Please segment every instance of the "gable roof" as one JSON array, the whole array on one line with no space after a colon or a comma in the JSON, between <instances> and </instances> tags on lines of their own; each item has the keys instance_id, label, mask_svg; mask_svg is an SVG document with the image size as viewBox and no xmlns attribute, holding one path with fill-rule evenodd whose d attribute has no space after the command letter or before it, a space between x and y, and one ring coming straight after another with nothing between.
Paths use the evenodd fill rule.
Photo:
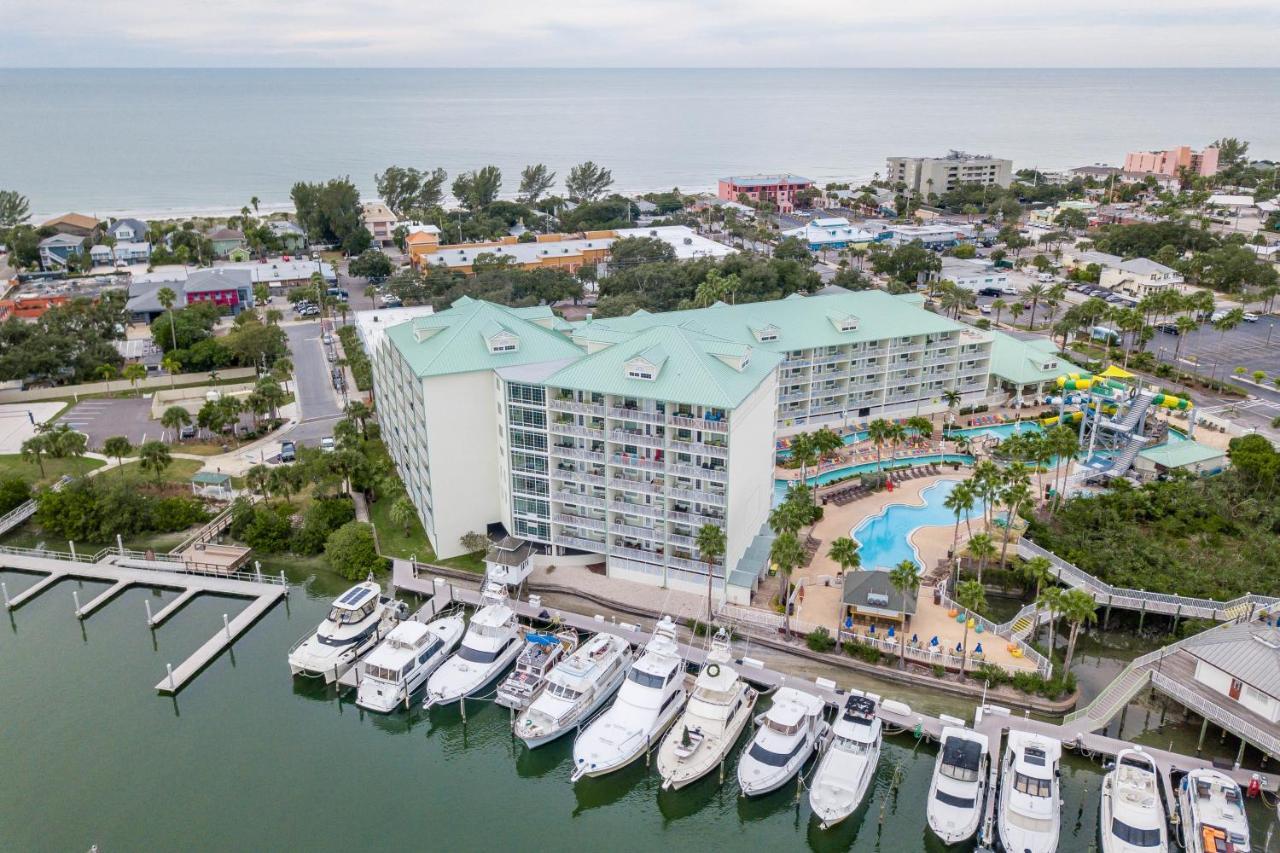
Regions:
<instances>
[{"instance_id":1,"label":"gable roof","mask_svg":"<svg viewBox=\"0 0 1280 853\"><path fill-rule=\"evenodd\" d=\"M1212 629L1191 640L1185 648L1192 655L1223 671L1245 683L1274 697L1280 698L1280 629L1262 624L1246 622Z\"/></svg>"},{"instance_id":2,"label":"gable roof","mask_svg":"<svg viewBox=\"0 0 1280 853\"><path fill-rule=\"evenodd\" d=\"M1004 332L992 330L991 373L1014 384L1029 384L1043 382L1071 372L1080 372L1081 368L1059 355L1053 342L1046 338L1037 338L1029 340L1021 340ZM1046 369L1044 364L1054 362L1054 367Z\"/></svg>"},{"instance_id":3,"label":"gable roof","mask_svg":"<svg viewBox=\"0 0 1280 853\"><path fill-rule=\"evenodd\" d=\"M64 225L79 229L90 231L97 227L98 221L94 217L75 213L68 213L50 219L41 224L41 227L56 227L59 225Z\"/></svg>"},{"instance_id":4,"label":"gable roof","mask_svg":"<svg viewBox=\"0 0 1280 853\"><path fill-rule=\"evenodd\" d=\"M211 232L207 236L212 241L244 240L244 234L239 230L228 228L221 228Z\"/></svg>"},{"instance_id":5,"label":"gable roof","mask_svg":"<svg viewBox=\"0 0 1280 853\"><path fill-rule=\"evenodd\" d=\"M1151 448L1140 451L1139 456L1153 463L1169 469L1183 467L1226 457L1226 451L1203 444L1193 440L1173 441Z\"/></svg>"},{"instance_id":6,"label":"gable roof","mask_svg":"<svg viewBox=\"0 0 1280 853\"><path fill-rule=\"evenodd\" d=\"M864 611L879 611L887 613L903 613L913 615L916 610L917 601L915 595L907 596L897 590L890 581L889 572L885 570L870 569L845 573L843 584L842 603L853 606ZM869 604L870 595L883 596L886 604Z\"/></svg>"},{"instance_id":7,"label":"gable roof","mask_svg":"<svg viewBox=\"0 0 1280 853\"><path fill-rule=\"evenodd\" d=\"M463 296L446 310L392 327L386 331L387 337L400 352L418 377L454 374L577 357L583 351L564 336L535 322L532 318L551 315L550 308L513 309ZM505 330L519 339L519 345L515 351L495 353L490 351L486 338L495 330Z\"/></svg>"},{"instance_id":8,"label":"gable roof","mask_svg":"<svg viewBox=\"0 0 1280 853\"><path fill-rule=\"evenodd\" d=\"M781 357L703 332L690 323L656 325L581 358L549 377L545 383L554 387L713 406L730 409L740 404L771 374ZM640 357L657 368L653 380L629 377L626 365ZM741 359L746 361L740 370L729 363Z\"/></svg>"},{"instance_id":9,"label":"gable roof","mask_svg":"<svg viewBox=\"0 0 1280 853\"><path fill-rule=\"evenodd\" d=\"M144 236L148 231L148 226L140 220L132 218L124 218L115 221L108 230L110 234L115 235L120 228L126 226L132 229L134 233L135 242L141 242L136 239Z\"/></svg>"}]
</instances>

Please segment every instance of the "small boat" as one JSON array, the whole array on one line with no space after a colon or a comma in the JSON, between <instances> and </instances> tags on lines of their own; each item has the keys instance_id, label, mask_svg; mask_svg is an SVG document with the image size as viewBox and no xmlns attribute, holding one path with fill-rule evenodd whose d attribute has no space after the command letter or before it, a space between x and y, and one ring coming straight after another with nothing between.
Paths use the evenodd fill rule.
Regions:
<instances>
[{"instance_id":1,"label":"small boat","mask_svg":"<svg viewBox=\"0 0 1280 853\"><path fill-rule=\"evenodd\" d=\"M865 694L848 696L843 710L832 727L832 736L818 765L811 783L809 801L824 830L844 820L861 804L875 774L882 744L882 724L877 715L877 697Z\"/></svg>"},{"instance_id":2,"label":"small boat","mask_svg":"<svg viewBox=\"0 0 1280 853\"><path fill-rule=\"evenodd\" d=\"M633 656L630 644L622 638L610 633L597 633L550 670L546 678L546 686L515 721L515 734L530 748L536 748L560 737L590 718L620 687L631 665Z\"/></svg>"},{"instance_id":3,"label":"small boat","mask_svg":"<svg viewBox=\"0 0 1280 853\"><path fill-rule=\"evenodd\" d=\"M730 641L727 635L719 632L714 639L704 665L696 681L686 709L667 734L658 751L656 762L663 789L673 790L681 788L702 777L722 763L750 718L758 695L757 691L744 682L731 666Z\"/></svg>"},{"instance_id":4,"label":"small boat","mask_svg":"<svg viewBox=\"0 0 1280 853\"><path fill-rule=\"evenodd\" d=\"M927 821L930 828L943 842L949 845L965 841L974 835L980 821L988 773L989 749L987 736L958 726L945 726L941 733L941 744L936 761L927 802Z\"/></svg>"},{"instance_id":5,"label":"small boat","mask_svg":"<svg viewBox=\"0 0 1280 853\"><path fill-rule=\"evenodd\" d=\"M817 696L789 687L782 687L777 690L770 708L755 720L760 725L740 759L737 771L739 786L744 796L759 796L774 791L793 778L828 734L828 726L824 719L825 702Z\"/></svg>"},{"instance_id":6,"label":"small boat","mask_svg":"<svg viewBox=\"0 0 1280 853\"><path fill-rule=\"evenodd\" d=\"M449 704L479 692L492 683L505 671L522 649L522 631L513 609L509 606L505 586L496 582L488 582L482 594L481 607L472 617L458 649L429 677L424 708Z\"/></svg>"},{"instance_id":7,"label":"small boat","mask_svg":"<svg viewBox=\"0 0 1280 853\"><path fill-rule=\"evenodd\" d=\"M323 677L326 683L334 683L355 664L360 656L377 644L407 612L406 605L381 595L381 587L370 578L346 591L334 601L328 615L315 631L299 640L289 651L288 660L292 675Z\"/></svg>"},{"instance_id":8,"label":"small boat","mask_svg":"<svg viewBox=\"0 0 1280 853\"><path fill-rule=\"evenodd\" d=\"M1118 754L1114 766L1104 777L1101 793L1100 828L1102 853L1138 853L1142 851L1166 851L1168 844L1165 811L1160 799L1157 768L1151 757L1138 747L1121 750Z\"/></svg>"},{"instance_id":9,"label":"small boat","mask_svg":"<svg viewBox=\"0 0 1280 853\"><path fill-rule=\"evenodd\" d=\"M684 662L680 657L675 625L670 617L663 617L655 627L652 637L627 674L614 702L581 732L574 743L574 783L584 776L600 776L622 768L648 750L671 724L685 703L688 693Z\"/></svg>"},{"instance_id":10,"label":"small boat","mask_svg":"<svg viewBox=\"0 0 1280 853\"><path fill-rule=\"evenodd\" d=\"M496 704L521 712L529 706L544 685L546 677L551 669L578 646L578 634L570 629L566 629L555 634L529 631L525 636L525 645L517 657L514 670L498 687L495 699Z\"/></svg>"},{"instance_id":11,"label":"small boat","mask_svg":"<svg viewBox=\"0 0 1280 853\"><path fill-rule=\"evenodd\" d=\"M1201 768L1190 771L1181 781L1177 796L1181 818L1184 846L1187 853L1247 853L1250 849L1250 831L1241 790L1231 778L1212 768Z\"/></svg>"},{"instance_id":12,"label":"small boat","mask_svg":"<svg viewBox=\"0 0 1280 853\"><path fill-rule=\"evenodd\" d=\"M1002 768L999 808L999 838L1005 850L1020 853L1054 853L1057 849L1060 827L1060 771L1061 745L1059 741L1045 736L1014 730L1009 732Z\"/></svg>"},{"instance_id":13,"label":"small boat","mask_svg":"<svg viewBox=\"0 0 1280 853\"><path fill-rule=\"evenodd\" d=\"M463 614L459 611L441 616L428 623L412 620L402 622L393 627L384 640L361 661L356 704L371 711L387 713L402 703L408 708L409 698L443 662L458 643L465 629Z\"/></svg>"}]
</instances>

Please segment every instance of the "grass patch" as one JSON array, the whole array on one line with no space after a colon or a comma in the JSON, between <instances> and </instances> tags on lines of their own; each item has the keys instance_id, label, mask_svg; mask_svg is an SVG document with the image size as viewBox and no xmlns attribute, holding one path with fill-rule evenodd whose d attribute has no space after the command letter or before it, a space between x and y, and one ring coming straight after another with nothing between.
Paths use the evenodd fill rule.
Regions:
<instances>
[{"instance_id":1,"label":"grass patch","mask_svg":"<svg viewBox=\"0 0 1280 853\"><path fill-rule=\"evenodd\" d=\"M473 552L444 560L435 561L438 565L484 575L485 567L483 559L485 551Z\"/></svg>"},{"instance_id":2,"label":"grass patch","mask_svg":"<svg viewBox=\"0 0 1280 853\"><path fill-rule=\"evenodd\" d=\"M173 459L171 463L162 473L160 479L161 483L189 485L190 478L204 466L200 460L178 459ZM135 461L127 463L113 471L105 472L102 476L123 477L127 480L144 484L154 484L156 480L154 474L141 468L140 462Z\"/></svg>"},{"instance_id":3,"label":"grass patch","mask_svg":"<svg viewBox=\"0 0 1280 853\"><path fill-rule=\"evenodd\" d=\"M31 520L8 532L0 541L0 545L8 547L27 548L45 547L52 550L65 551L69 550L68 543L64 540L53 538ZM123 537L123 543L126 549L142 551L151 549L159 553L167 553L200 528L196 526L184 531L135 535ZM109 542L76 542L77 553L84 555L93 554L105 548L115 548L117 543L113 540Z\"/></svg>"},{"instance_id":4,"label":"grass patch","mask_svg":"<svg viewBox=\"0 0 1280 853\"><path fill-rule=\"evenodd\" d=\"M420 520L415 516L410 529L407 534L402 526L393 523L390 518L390 509L396 496L384 496L369 506L370 519L375 526L380 552L385 556L404 559L415 558L423 562L435 561L435 553L426 535Z\"/></svg>"},{"instance_id":5,"label":"grass patch","mask_svg":"<svg viewBox=\"0 0 1280 853\"><path fill-rule=\"evenodd\" d=\"M0 477L19 476L36 486L49 485L65 475L76 477L81 476L104 465L103 461L86 457L57 459L45 457L43 461L44 472L42 475L40 466L33 461L26 460L19 453L9 455L0 455Z\"/></svg>"}]
</instances>

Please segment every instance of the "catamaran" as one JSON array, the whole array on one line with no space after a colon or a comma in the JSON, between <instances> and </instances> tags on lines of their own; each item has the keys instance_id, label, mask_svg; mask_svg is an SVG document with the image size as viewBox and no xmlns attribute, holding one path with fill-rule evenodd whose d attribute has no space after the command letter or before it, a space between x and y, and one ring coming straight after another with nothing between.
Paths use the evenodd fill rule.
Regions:
<instances>
[{"instance_id":1,"label":"catamaran","mask_svg":"<svg viewBox=\"0 0 1280 853\"><path fill-rule=\"evenodd\" d=\"M882 743L882 724L877 715L877 696L865 695L848 695L843 711L832 726L832 737L818 765L811 783L809 801L824 830L844 820L860 805L875 774Z\"/></svg>"},{"instance_id":2,"label":"catamaran","mask_svg":"<svg viewBox=\"0 0 1280 853\"><path fill-rule=\"evenodd\" d=\"M585 728L575 741L573 782L583 777L604 775L629 764L653 745L672 722L683 706L688 695L684 663L680 656L675 626L670 617L663 617L656 626L652 637L628 673L613 704Z\"/></svg>"},{"instance_id":3,"label":"catamaran","mask_svg":"<svg viewBox=\"0 0 1280 853\"><path fill-rule=\"evenodd\" d=\"M584 722L619 689L632 663L633 653L629 643L613 634L599 632L548 672L545 687L516 719L515 734L531 749L556 739Z\"/></svg>"},{"instance_id":4,"label":"catamaran","mask_svg":"<svg viewBox=\"0 0 1280 853\"><path fill-rule=\"evenodd\" d=\"M1057 849L1060 826L1060 771L1061 743L1045 736L1015 730L1009 732L1002 769L999 809L999 834L1004 850L1019 853L1054 853Z\"/></svg>"},{"instance_id":5,"label":"catamaran","mask_svg":"<svg viewBox=\"0 0 1280 853\"><path fill-rule=\"evenodd\" d=\"M927 803L927 821L930 828L948 846L966 840L975 834L980 820L987 781L989 754L987 736L958 726L945 726L941 733L941 743L932 777Z\"/></svg>"},{"instance_id":6,"label":"catamaran","mask_svg":"<svg viewBox=\"0 0 1280 853\"><path fill-rule=\"evenodd\" d=\"M675 790L685 786L704 776L723 761L749 720L758 696L757 691L744 682L731 666L730 643L727 635L719 632L713 640L704 665L696 681L686 709L667 734L659 749L656 762L663 789Z\"/></svg>"},{"instance_id":7,"label":"catamaran","mask_svg":"<svg viewBox=\"0 0 1280 853\"><path fill-rule=\"evenodd\" d=\"M486 583L482 596L480 609L473 615L458 650L444 662L428 680L424 708L448 704L478 693L501 675L520 652L522 631L513 609L509 606L505 586L491 581Z\"/></svg>"},{"instance_id":8,"label":"catamaran","mask_svg":"<svg viewBox=\"0 0 1280 853\"><path fill-rule=\"evenodd\" d=\"M1168 850L1165 811L1160 799L1157 768L1151 757L1138 747L1121 750L1118 754L1114 766L1104 778L1101 793L1100 823L1101 845L1103 853L1138 853Z\"/></svg>"},{"instance_id":9,"label":"catamaran","mask_svg":"<svg viewBox=\"0 0 1280 853\"><path fill-rule=\"evenodd\" d=\"M496 704L521 712L529 706L544 685L546 677L552 668L578 646L578 634L571 629L566 629L555 634L529 631L525 636L525 644L516 660L515 668L498 687L495 699Z\"/></svg>"},{"instance_id":10,"label":"catamaran","mask_svg":"<svg viewBox=\"0 0 1280 853\"><path fill-rule=\"evenodd\" d=\"M392 628L385 638L360 664L356 705L375 712L388 713L401 704L408 706L410 696L421 687L457 645L465 629L463 614L459 611L441 616L428 623L412 620L404 621Z\"/></svg>"},{"instance_id":11,"label":"catamaran","mask_svg":"<svg viewBox=\"0 0 1280 853\"><path fill-rule=\"evenodd\" d=\"M289 651L288 660L292 675L322 676L327 684L335 682L355 664L361 655L377 644L408 611L405 605L390 598L381 596L381 587L370 579L349 589L334 601L328 615L315 631L299 640Z\"/></svg>"},{"instance_id":12,"label":"catamaran","mask_svg":"<svg viewBox=\"0 0 1280 853\"><path fill-rule=\"evenodd\" d=\"M1184 846L1188 853L1245 853L1251 849L1249 825L1240 788L1230 777L1210 767L1191 770L1181 781L1178 791L1178 803L1181 816Z\"/></svg>"},{"instance_id":13,"label":"catamaran","mask_svg":"<svg viewBox=\"0 0 1280 853\"><path fill-rule=\"evenodd\" d=\"M777 789L794 777L828 733L828 726L824 719L825 702L817 696L789 687L778 688L770 708L755 719L760 725L740 759L737 774L740 790L744 796L759 796Z\"/></svg>"}]
</instances>

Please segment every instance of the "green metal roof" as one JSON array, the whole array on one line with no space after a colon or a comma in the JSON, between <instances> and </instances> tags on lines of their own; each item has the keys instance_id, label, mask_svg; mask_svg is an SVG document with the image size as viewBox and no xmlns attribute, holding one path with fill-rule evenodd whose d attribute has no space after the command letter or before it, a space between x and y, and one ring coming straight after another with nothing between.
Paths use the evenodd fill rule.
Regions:
<instances>
[{"instance_id":1,"label":"green metal roof","mask_svg":"<svg viewBox=\"0 0 1280 853\"><path fill-rule=\"evenodd\" d=\"M736 346L732 352L726 352L726 345L733 347L733 342L723 340L686 325L656 325L640 331L632 337L585 356L546 379L547 386L719 407L729 409L736 407L767 378L781 359L778 354ZM627 364L640 357L657 367L653 380L628 376ZM739 370L728 362L748 355L747 364Z\"/></svg>"},{"instance_id":2,"label":"green metal roof","mask_svg":"<svg viewBox=\"0 0 1280 853\"><path fill-rule=\"evenodd\" d=\"M1149 461L1169 469L1174 469L1204 462L1226 456L1226 451L1191 440L1170 442L1153 448L1140 451L1139 456Z\"/></svg>"},{"instance_id":3,"label":"green metal roof","mask_svg":"<svg viewBox=\"0 0 1280 853\"><path fill-rule=\"evenodd\" d=\"M543 327L532 320L553 317L550 307L513 309L463 296L447 310L392 327L385 332L418 377L453 374L580 357L583 351L562 334ZM517 337L518 343L515 351L495 353L490 351L488 339L505 331ZM418 340L420 333L430 335Z\"/></svg>"},{"instance_id":4,"label":"green metal roof","mask_svg":"<svg viewBox=\"0 0 1280 853\"><path fill-rule=\"evenodd\" d=\"M229 484L232 478L229 474L201 471L195 474L191 479L191 483L206 485L222 485Z\"/></svg>"},{"instance_id":5,"label":"green metal roof","mask_svg":"<svg viewBox=\"0 0 1280 853\"><path fill-rule=\"evenodd\" d=\"M637 312L631 316L589 320L575 324L574 336L588 340L607 340L609 332L641 330L659 324L679 325L724 339L779 353L816 347L880 340L890 337L974 330L957 322L926 310L913 303L878 290L808 296L794 294L780 301L734 305L718 304L708 308L662 313ZM754 333L763 321L778 327L779 333L776 341L758 342ZM840 332L831 318L852 315L858 319L858 329Z\"/></svg>"},{"instance_id":6,"label":"green metal roof","mask_svg":"<svg viewBox=\"0 0 1280 853\"><path fill-rule=\"evenodd\" d=\"M1026 384L1039 383L1072 372L1083 370L1059 355L1056 347L1051 340L1044 338L1022 340L1006 333L992 330L992 340L991 373L999 378L1015 384ZM1057 364L1047 370L1042 365L1051 361Z\"/></svg>"}]
</instances>

